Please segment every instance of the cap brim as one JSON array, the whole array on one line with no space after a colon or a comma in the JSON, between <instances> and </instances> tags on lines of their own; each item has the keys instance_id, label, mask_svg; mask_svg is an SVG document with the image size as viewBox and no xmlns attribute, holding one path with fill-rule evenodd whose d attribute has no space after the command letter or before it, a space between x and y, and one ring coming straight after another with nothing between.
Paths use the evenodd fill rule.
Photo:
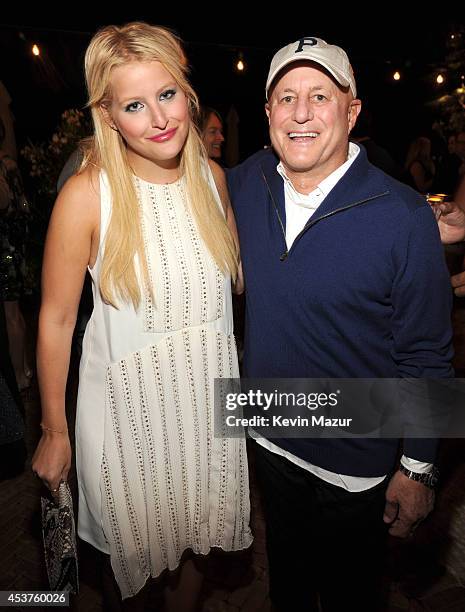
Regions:
<instances>
[{"instance_id":1,"label":"cap brim","mask_svg":"<svg viewBox=\"0 0 465 612\"><path fill-rule=\"evenodd\" d=\"M292 63L299 61L306 61L315 63L322 66L324 68L331 74L338 83L344 87L350 87L351 83L334 68L330 63L322 61L318 59L299 56L298 58L293 57L289 58L278 67L269 78L266 85L266 96L268 99L268 93L271 86L278 75L283 69Z\"/></svg>"}]
</instances>

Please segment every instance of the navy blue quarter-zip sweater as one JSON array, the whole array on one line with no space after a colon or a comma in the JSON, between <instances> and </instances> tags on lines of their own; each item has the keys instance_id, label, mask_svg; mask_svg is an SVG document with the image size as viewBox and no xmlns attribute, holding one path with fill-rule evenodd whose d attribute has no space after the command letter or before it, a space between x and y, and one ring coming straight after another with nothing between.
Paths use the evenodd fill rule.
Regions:
<instances>
[{"instance_id":1,"label":"navy blue quarter-zip sweater","mask_svg":"<svg viewBox=\"0 0 465 612\"><path fill-rule=\"evenodd\" d=\"M451 289L436 221L426 201L410 188L396 181L369 163L362 148L357 158L322 203L288 251L285 239L285 205L283 180L276 170L278 160L272 150L261 151L228 172L228 181L239 234L246 289L246 329L244 363L245 376L252 378L316 378L449 377L453 375L451 364ZM305 460L335 472L358 476L384 475L392 468L398 444L396 440L376 440L283 439L272 441ZM434 461L436 442L418 439L404 441L404 454L423 461Z\"/></svg>"}]
</instances>

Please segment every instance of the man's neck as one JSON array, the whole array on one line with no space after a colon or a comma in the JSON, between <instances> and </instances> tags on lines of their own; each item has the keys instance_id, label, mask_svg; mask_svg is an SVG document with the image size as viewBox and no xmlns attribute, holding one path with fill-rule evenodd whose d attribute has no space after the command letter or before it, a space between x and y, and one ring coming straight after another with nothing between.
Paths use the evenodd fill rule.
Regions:
<instances>
[{"instance_id":1,"label":"man's neck","mask_svg":"<svg viewBox=\"0 0 465 612\"><path fill-rule=\"evenodd\" d=\"M334 152L331 158L314 166L306 171L300 171L289 167L282 158L280 162L281 173L285 175L292 185L295 191L303 195L308 195L318 187L320 187L323 181L329 177L350 160L349 167L360 151L360 147L354 143L348 143L345 149ZM344 174L346 169L341 168L340 177ZM337 182L337 176L334 181Z\"/></svg>"},{"instance_id":2,"label":"man's neck","mask_svg":"<svg viewBox=\"0 0 465 612\"><path fill-rule=\"evenodd\" d=\"M305 195L310 193L317 188L319 184L346 161L345 159L337 163L332 164L320 169L316 169L306 172L302 172L294 171L283 164L286 175L297 192Z\"/></svg>"},{"instance_id":3,"label":"man's neck","mask_svg":"<svg viewBox=\"0 0 465 612\"><path fill-rule=\"evenodd\" d=\"M314 167L310 170L302 172L296 171L281 162L287 177L291 182L295 189L298 193L307 194L312 192L326 178L341 166L347 160L348 150L342 154L336 155L330 160L320 166Z\"/></svg>"},{"instance_id":4,"label":"man's neck","mask_svg":"<svg viewBox=\"0 0 465 612\"><path fill-rule=\"evenodd\" d=\"M293 172L286 168L285 169L286 175L289 179L297 192L306 195L312 192L325 177L326 176L316 177L315 175L311 176L305 175L303 173Z\"/></svg>"}]
</instances>

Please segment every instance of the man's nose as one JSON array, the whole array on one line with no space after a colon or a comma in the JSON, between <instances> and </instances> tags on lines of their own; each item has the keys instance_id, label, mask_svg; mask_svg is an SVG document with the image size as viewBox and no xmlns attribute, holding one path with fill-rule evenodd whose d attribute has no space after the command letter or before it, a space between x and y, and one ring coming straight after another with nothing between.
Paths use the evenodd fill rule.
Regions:
<instances>
[{"instance_id":1,"label":"man's nose","mask_svg":"<svg viewBox=\"0 0 465 612\"><path fill-rule=\"evenodd\" d=\"M301 123L305 123L313 118L314 114L311 102L308 98L304 97L299 97L295 105L294 110L294 118L296 122Z\"/></svg>"}]
</instances>

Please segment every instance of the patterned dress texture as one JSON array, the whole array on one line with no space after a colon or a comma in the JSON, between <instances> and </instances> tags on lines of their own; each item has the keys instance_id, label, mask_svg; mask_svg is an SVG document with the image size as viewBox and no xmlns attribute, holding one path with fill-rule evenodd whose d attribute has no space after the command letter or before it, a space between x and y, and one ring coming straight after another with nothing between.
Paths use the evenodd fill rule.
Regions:
<instances>
[{"instance_id":1,"label":"patterned dress texture","mask_svg":"<svg viewBox=\"0 0 465 612\"><path fill-rule=\"evenodd\" d=\"M85 333L81 363L76 426L76 448L79 489L78 533L80 537L111 556L112 567L123 597L132 596L140 590L149 576L157 577L165 568L176 569L186 548L205 555L213 546L228 550L244 549L251 544L249 490L245 440L214 437L214 378L239 377L233 330L230 279L222 274L204 245L190 212L183 179L169 185L157 185L135 178L141 210L142 227L153 297L147 295L138 310L123 304L117 309L104 303L98 289L102 252L111 210L110 191L105 174L101 172L101 242L96 263L90 271L93 283L94 309ZM218 198L213 179L209 172L209 184Z\"/></svg>"}]
</instances>

